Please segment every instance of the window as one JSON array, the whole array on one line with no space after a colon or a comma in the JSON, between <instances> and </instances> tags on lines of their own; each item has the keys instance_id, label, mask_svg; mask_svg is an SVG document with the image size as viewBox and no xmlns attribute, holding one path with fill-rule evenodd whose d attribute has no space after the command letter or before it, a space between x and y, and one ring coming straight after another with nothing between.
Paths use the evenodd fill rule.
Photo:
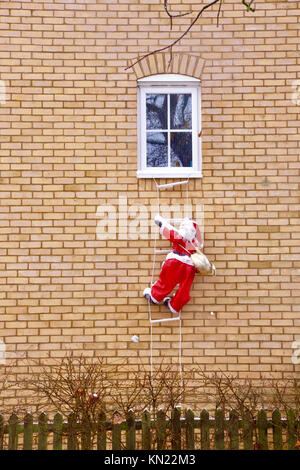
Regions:
<instances>
[{"instance_id":1,"label":"window","mask_svg":"<svg viewBox=\"0 0 300 470\"><path fill-rule=\"evenodd\" d=\"M165 74L147 77L138 81L139 131L139 143L138 147L139 157L137 176L142 178L153 177L202 177L201 168L201 125L200 80L182 75Z\"/></svg>"}]
</instances>

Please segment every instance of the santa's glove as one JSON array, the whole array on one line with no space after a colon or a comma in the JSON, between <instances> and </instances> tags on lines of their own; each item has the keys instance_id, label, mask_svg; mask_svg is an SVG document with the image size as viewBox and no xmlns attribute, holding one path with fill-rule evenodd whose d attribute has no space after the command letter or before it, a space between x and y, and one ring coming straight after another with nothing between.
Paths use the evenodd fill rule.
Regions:
<instances>
[{"instance_id":1,"label":"santa's glove","mask_svg":"<svg viewBox=\"0 0 300 470\"><path fill-rule=\"evenodd\" d=\"M162 217L158 214L157 214L154 219L156 226L157 224L160 228L161 227L164 221L163 217Z\"/></svg>"}]
</instances>

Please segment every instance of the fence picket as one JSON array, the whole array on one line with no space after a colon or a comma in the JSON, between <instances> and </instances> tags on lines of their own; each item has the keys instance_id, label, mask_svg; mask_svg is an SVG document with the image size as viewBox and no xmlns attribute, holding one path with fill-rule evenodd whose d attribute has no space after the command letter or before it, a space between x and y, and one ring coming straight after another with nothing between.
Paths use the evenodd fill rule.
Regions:
<instances>
[{"instance_id":1,"label":"fence picket","mask_svg":"<svg viewBox=\"0 0 300 470\"><path fill-rule=\"evenodd\" d=\"M115 413L114 413L112 429L112 450L120 450L121 448L121 424L118 420L119 413L117 412Z\"/></svg>"},{"instance_id":2,"label":"fence picket","mask_svg":"<svg viewBox=\"0 0 300 470\"><path fill-rule=\"evenodd\" d=\"M253 424L250 413L248 411L244 416L242 421L243 423L243 434L244 446L244 450L253 450Z\"/></svg>"},{"instance_id":3,"label":"fence picket","mask_svg":"<svg viewBox=\"0 0 300 470\"><path fill-rule=\"evenodd\" d=\"M47 446L48 428L48 419L47 414L43 412L43 413L40 414L38 422L39 427L38 434L38 450L47 450Z\"/></svg>"},{"instance_id":4,"label":"fence picket","mask_svg":"<svg viewBox=\"0 0 300 470\"><path fill-rule=\"evenodd\" d=\"M157 449L159 450L163 450L165 446L166 434L166 423L165 414L163 410L159 410L157 413L156 425L157 441Z\"/></svg>"},{"instance_id":5,"label":"fence picket","mask_svg":"<svg viewBox=\"0 0 300 470\"><path fill-rule=\"evenodd\" d=\"M82 420L80 428L81 440L81 449L84 450L90 450L91 448L92 443L91 442L91 429L89 419L86 417Z\"/></svg>"},{"instance_id":6,"label":"fence picket","mask_svg":"<svg viewBox=\"0 0 300 470\"><path fill-rule=\"evenodd\" d=\"M171 444L172 450L180 450L181 448L181 426L180 417L181 411L179 407L177 407L172 410L171 425Z\"/></svg>"},{"instance_id":7,"label":"fence picket","mask_svg":"<svg viewBox=\"0 0 300 470\"><path fill-rule=\"evenodd\" d=\"M296 429L296 425L295 412L292 410L288 410L287 413L287 439L288 449L291 450L295 450L296 439L296 435L295 431Z\"/></svg>"},{"instance_id":8,"label":"fence picket","mask_svg":"<svg viewBox=\"0 0 300 470\"><path fill-rule=\"evenodd\" d=\"M70 413L68 417L67 430L68 428L67 437L67 450L76 450L77 448L77 442L76 417L74 413Z\"/></svg>"},{"instance_id":9,"label":"fence picket","mask_svg":"<svg viewBox=\"0 0 300 470\"><path fill-rule=\"evenodd\" d=\"M185 414L186 432L186 449L189 450L194 450L195 448L194 428L194 414L192 410L188 409Z\"/></svg>"},{"instance_id":10,"label":"fence picket","mask_svg":"<svg viewBox=\"0 0 300 470\"><path fill-rule=\"evenodd\" d=\"M201 412L200 419L201 419L200 423L201 435L201 449L204 450L209 450L210 448L210 432L209 413L204 408Z\"/></svg>"},{"instance_id":11,"label":"fence picket","mask_svg":"<svg viewBox=\"0 0 300 470\"><path fill-rule=\"evenodd\" d=\"M151 415L149 411L145 410L142 415L142 449L145 450L150 450L151 448Z\"/></svg>"},{"instance_id":12,"label":"fence picket","mask_svg":"<svg viewBox=\"0 0 300 470\"><path fill-rule=\"evenodd\" d=\"M131 409L127 414L126 419L126 450L135 450L136 442L136 441L135 418L134 413Z\"/></svg>"},{"instance_id":13,"label":"fence picket","mask_svg":"<svg viewBox=\"0 0 300 470\"><path fill-rule=\"evenodd\" d=\"M1 414L0 416L0 450L3 450L4 444L4 418Z\"/></svg>"},{"instance_id":14,"label":"fence picket","mask_svg":"<svg viewBox=\"0 0 300 470\"><path fill-rule=\"evenodd\" d=\"M8 449L11 450L17 450L18 446L18 431L17 433L18 418L16 414L14 412L9 419L9 432Z\"/></svg>"},{"instance_id":15,"label":"fence picket","mask_svg":"<svg viewBox=\"0 0 300 470\"><path fill-rule=\"evenodd\" d=\"M225 446L224 439L225 435L224 434L225 426L224 417L224 413L221 409L217 409L215 413L215 449L218 450L224 450L224 444Z\"/></svg>"},{"instance_id":16,"label":"fence picket","mask_svg":"<svg viewBox=\"0 0 300 470\"><path fill-rule=\"evenodd\" d=\"M232 409L230 412L229 419L229 429L230 449L233 450L238 450L239 448L239 424L238 415L236 411L237 410Z\"/></svg>"},{"instance_id":17,"label":"fence picket","mask_svg":"<svg viewBox=\"0 0 300 470\"><path fill-rule=\"evenodd\" d=\"M53 434L53 450L62 450L62 445L63 425L63 418L61 413L57 412L54 417L53 428L54 429Z\"/></svg>"},{"instance_id":18,"label":"fence picket","mask_svg":"<svg viewBox=\"0 0 300 470\"><path fill-rule=\"evenodd\" d=\"M106 450L106 414L102 411L101 411L98 418L98 422L97 439L97 450Z\"/></svg>"},{"instance_id":19,"label":"fence picket","mask_svg":"<svg viewBox=\"0 0 300 470\"><path fill-rule=\"evenodd\" d=\"M23 450L32 450L33 442L33 417L31 413L27 413L24 418L24 424L23 443Z\"/></svg>"},{"instance_id":20,"label":"fence picket","mask_svg":"<svg viewBox=\"0 0 300 470\"><path fill-rule=\"evenodd\" d=\"M279 410L275 409L272 414L272 420L273 438L273 442L274 450L282 450L283 446L282 433L282 428L281 415Z\"/></svg>"},{"instance_id":21,"label":"fence picket","mask_svg":"<svg viewBox=\"0 0 300 470\"><path fill-rule=\"evenodd\" d=\"M258 445L260 450L268 450L268 427L267 416L265 410L261 409L258 413L257 423L258 433Z\"/></svg>"}]
</instances>

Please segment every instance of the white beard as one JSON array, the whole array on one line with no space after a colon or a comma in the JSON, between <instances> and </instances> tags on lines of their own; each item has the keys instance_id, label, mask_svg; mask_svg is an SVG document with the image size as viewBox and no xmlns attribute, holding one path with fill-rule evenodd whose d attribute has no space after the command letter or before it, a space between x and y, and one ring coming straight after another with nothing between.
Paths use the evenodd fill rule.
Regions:
<instances>
[{"instance_id":1,"label":"white beard","mask_svg":"<svg viewBox=\"0 0 300 470\"><path fill-rule=\"evenodd\" d=\"M190 242L194 239L196 235L196 231L192 223L185 223L184 225L183 223L179 230L180 235L185 239Z\"/></svg>"}]
</instances>

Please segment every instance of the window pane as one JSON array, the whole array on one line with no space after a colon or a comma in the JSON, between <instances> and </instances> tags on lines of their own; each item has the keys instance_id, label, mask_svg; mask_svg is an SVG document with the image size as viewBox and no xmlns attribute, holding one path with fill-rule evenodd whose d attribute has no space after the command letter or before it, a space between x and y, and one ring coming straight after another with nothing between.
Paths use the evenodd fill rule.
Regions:
<instances>
[{"instance_id":1,"label":"window pane","mask_svg":"<svg viewBox=\"0 0 300 470\"><path fill-rule=\"evenodd\" d=\"M168 136L167 132L147 132L147 167L168 167Z\"/></svg>"},{"instance_id":2,"label":"window pane","mask_svg":"<svg viewBox=\"0 0 300 470\"><path fill-rule=\"evenodd\" d=\"M147 108L146 117L146 126L147 130L156 129L168 129L167 120L167 94L146 94L146 110Z\"/></svg>"},{"instance_id":3,"label":"window pane","mask_svg":"<svg viewBox=\"0 0 300 470\"><path fill-rule=\"evenodd\" d=\"M192 167L192 132L171 132L171 167Z\"/></svg>"},{"instance_id":4,"label":"window pane","mask_svg":"<svg viewBox=\"0 0 300 470\"><path fill-rule=\"evenodd\" d=\"M170 97L171 126L171 129L192 129L192 94L171 94Z\"/></svg>"}]
</instances>

